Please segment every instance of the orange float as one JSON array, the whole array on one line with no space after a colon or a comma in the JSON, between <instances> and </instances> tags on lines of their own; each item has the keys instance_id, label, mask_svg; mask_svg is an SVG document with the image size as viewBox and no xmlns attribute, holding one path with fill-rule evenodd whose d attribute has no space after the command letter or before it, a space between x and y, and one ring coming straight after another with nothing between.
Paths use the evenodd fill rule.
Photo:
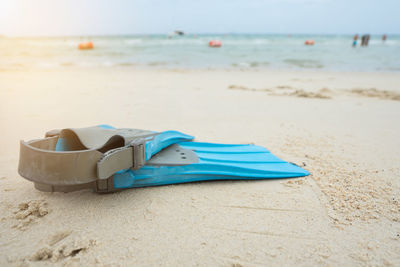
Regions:
<instances>
[{"instance_id":1,"label":"orange float","mask_svg":"<svg viewBox=\"0 0 400 267\"><path fill-rule=\"evenodd\" d=\"M88 42L84 43L80 43L78 46L79 49L82 50L93 49L94 47L92 42Z\"/></svg>"},{"instance_id":2,"label":"orange float","mask_svg":"<svg viewBox=\"0 0 400 267\"><path fill-rule=\"evenodd\" d=\"M305 45L314 45L315 44L314 40L306 40L305 43Z\"/></svg>"},{"instance_id":3,"label":"orange float","mask_svg":"<svg viewBox=\"0 0 400 267\"><path fill-rule=\"evenodd\" d=\"M220 47L222 46L222 42L219 40L211 40L209 43L209 47Z\"/></svg>"}]
</instances>

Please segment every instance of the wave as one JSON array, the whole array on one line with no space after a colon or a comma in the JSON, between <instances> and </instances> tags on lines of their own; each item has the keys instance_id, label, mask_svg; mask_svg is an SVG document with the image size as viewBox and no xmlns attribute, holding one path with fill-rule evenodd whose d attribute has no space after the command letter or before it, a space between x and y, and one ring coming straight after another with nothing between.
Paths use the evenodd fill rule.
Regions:
<instances>
[{"instance_id":1,"label":"wave","mask_svg":"<svg viewBox=\"0 0 400 267\"><path fill-rule=\"evenodd\" d=\"M164 66L169 65L168 62L161 62L153 61L155 62L150 62L146 64L149 66Z\"/></svg>"},{"instance_id":2,"label":"wave","mask_svg":"<svg viewBox=\"0 0 400 267\"><path fill-rule=\"evenodd\" d=\"M295 66L300 68L315 69L320 69L324 67L324 65L320 62L316 60L304 59L285 59L284 62L290 65Z\"/></svg>"},{"instance_id":3,"label":"wave","mask_svg":"<svg viewBox=\"0 0 400 267\"><path fill-rule=\"evenodd\" d=\"M253 62L248 62L232 63L231 66L237 68L237 67L246 68L252 68L265 67L270 65L270 62L265 61L261 62L255 61L251 61Z\"/></svg>"},{"instance_id":4,"label":"wave","mask_svg":"<svg viewBox=\"0 0 400 267\"><path fill-rule=\"evenodd\" d=\"M116 66L135 66L136 64L129 62L119 62L121 63L117 63Z\"/></svg>"}]
</instances>

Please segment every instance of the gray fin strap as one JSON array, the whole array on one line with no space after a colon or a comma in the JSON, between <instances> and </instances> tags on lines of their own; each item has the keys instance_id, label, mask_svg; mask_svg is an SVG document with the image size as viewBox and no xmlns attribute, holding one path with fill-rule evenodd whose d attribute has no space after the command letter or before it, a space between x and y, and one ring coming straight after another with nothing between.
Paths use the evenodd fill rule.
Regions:
<instances>
[{"instance_id":1,"label":"gray fin strap","mask_svg":"<svg viewBox=\"0 0 400 267\"><path fill-rule=\"evenodd\" d=\"M20 156L18 172L23 177L31 181L44 184L55 185L70 185L90 183L97 180L97 162L102 158L103 154L96 150L86 150L62 152L54 151L58 140L57 136L51 137L27 142L21 141L20 144Z\"/></svg>"},{"instance_id":2,"label":"gray fin strap","mask_svg":"<svg viewBox=\"0 0 400 267\"><path fill-rule=\"evenodd\" d=\"M69 151L55 151L59 136L55 135L54 136L27 142L20 141L20 157L18 171L21 176L35 183L35 186L38 190L50 192L67 192L80 190L88 188L92 188L97 192L110 192L115 191L113 187L113 174L120 170L129 169L140 169L145 163L145 140L140 138L133 141L127 146L122 147L110 150L104 154L94 149Z\"/></svg>"},{"instance_id":3,"label":"gray fin strap","mask_svg":"<svg viewBox=\"0 0 400 267\"><path fill-rule=\"evenodd\" d=\"M126 169L138 169L145 165L145 140L140 138L133 141L127 146L111 150L105 153L102 159L99 160L97 164L97 175L99 179L106 179L110 177L118 171Z\"/></svg>"}]
</instances>

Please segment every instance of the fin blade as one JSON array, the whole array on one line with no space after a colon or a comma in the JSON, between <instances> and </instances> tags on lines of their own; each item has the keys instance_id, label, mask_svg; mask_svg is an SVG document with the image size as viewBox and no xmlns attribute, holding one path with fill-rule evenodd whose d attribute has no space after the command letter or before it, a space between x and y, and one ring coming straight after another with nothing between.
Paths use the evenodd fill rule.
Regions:
<instances>
[{"instance_id":1,"label":"fin blade","mask_svg":"<svg viewBox=\"0 0 400 267\"><path fill-rule=\"evenodd\" d=\"M269 152L266 148L259 146L247 144L222 144L214 143L194 142L182 142L178 144L186 149L190 149L196 151L194 152L215 153L231 153L229 154L236 153L269 153Z\"/></svg>"}]
</instances>

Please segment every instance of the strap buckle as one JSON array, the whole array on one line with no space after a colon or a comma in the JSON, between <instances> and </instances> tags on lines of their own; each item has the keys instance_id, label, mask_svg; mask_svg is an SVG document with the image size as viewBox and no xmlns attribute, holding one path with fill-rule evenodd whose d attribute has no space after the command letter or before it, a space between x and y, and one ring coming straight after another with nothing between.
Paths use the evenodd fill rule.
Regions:
<instances>
[{"instance_id":1,"label":"strap buckle","mask_svg":"<svg viewBox=\"0 0 400 267\"><path fill-rule=\"evenodd\" d=\"M113 192L119 190L114 188L114 182L113 177L116 172L122 170L127 169L131 169L136 170L140 168L145 165L146 158L145 155L145 139L134 139L129 145L111 150L105 153L102 159L97 162L97 174L98 178L95 184L95 191L101 193Z\"/></svg>"},{"instance_id":2,"label":"strap buckle","mask_svg":"<svg viewBox=\"0 0 400 267\"><path fill-rule=\"evenodd\" d=\"M145 139L141 138L140 138L132 141L129 145L131 148L132 146L133 159L133 163L131 169L135 170L139 169L145 165L146 158L145 151L145 143L146 143Z\"/></svg>"}]
</instances>

